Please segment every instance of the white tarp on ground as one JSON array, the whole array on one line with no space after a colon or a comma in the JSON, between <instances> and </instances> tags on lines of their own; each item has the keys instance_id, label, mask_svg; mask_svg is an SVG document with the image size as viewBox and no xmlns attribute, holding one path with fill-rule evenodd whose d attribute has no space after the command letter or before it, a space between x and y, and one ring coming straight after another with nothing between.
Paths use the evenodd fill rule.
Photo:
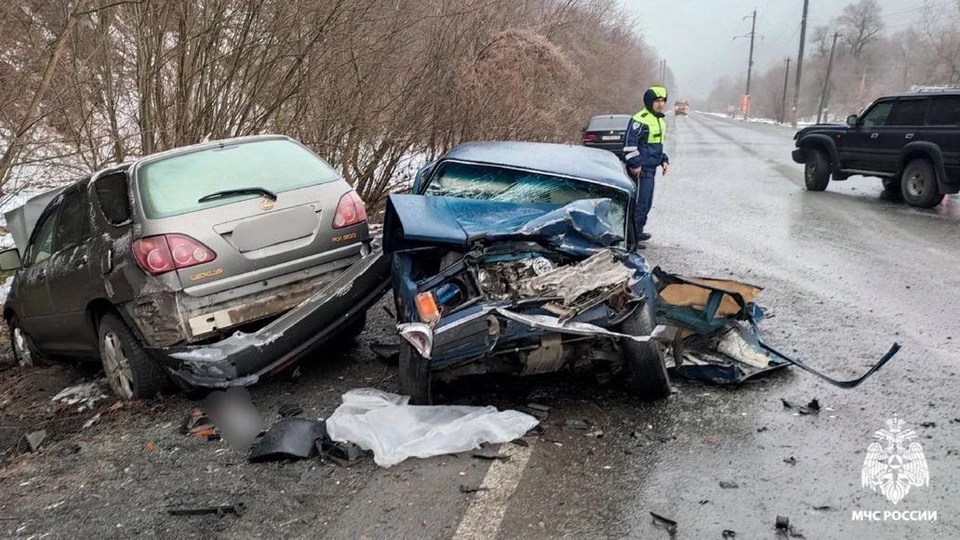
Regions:
<instances>
[{"instance_id":1,"label":"white tarp on ground","mask_svg":"<svg viewBox=\"0 0 960 540\"><path fill-rule=\"evenodd\" d=\"M339 442L351 442L366 450L373 450L375 463L383 467L390 467L410 457L423 458L466 451L479 448L482 443L504 443L517 439L538 424L538 419L514 410L499 411L493 406L480 407L462 406L408 406L409 397L371 389L350 390L342 396L343 402L325 423L330 439Z\"/></svg>"}]
</instances>

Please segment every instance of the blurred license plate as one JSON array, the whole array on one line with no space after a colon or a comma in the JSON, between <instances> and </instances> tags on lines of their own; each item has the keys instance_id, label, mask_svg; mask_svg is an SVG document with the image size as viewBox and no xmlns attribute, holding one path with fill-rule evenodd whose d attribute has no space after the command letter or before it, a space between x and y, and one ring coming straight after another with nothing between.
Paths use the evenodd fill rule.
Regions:
<instances>
[{"instance_id":1,"label":"blurred license plate","mask_svg":"<svg viewBox=\"0 0 960 540\"><path fill-rule=\"evenodd\" d=\"M620 136L616 135L606 135L608 136L603 136L602 135L601 140L606 141L620 140Z\"/></svg>"}]
</instances>

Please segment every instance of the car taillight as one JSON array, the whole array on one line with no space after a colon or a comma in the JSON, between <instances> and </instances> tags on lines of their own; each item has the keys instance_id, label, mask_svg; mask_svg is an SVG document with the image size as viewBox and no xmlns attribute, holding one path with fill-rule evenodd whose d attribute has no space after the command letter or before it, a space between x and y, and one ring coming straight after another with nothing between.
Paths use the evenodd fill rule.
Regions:
<instances>
[{"instance_id":1,"label":"car taillight","mask_svg":"<svg viewBox=\"0 0 960 540\"><path fill-rule=\"evenodd\" d=\"M169 234L142 238L134 242L132 247L135 258L142 269L152 275L159 275L172 271L210 262L216 259L216 254L201 243L187 236L179 234Z\"/></svg>"},{"instance_id":2,"label":"car taillight","mask_svg":"<svg viewBox=\"0 0 960 540\"><path fill-rule=\"evenodd\" d=\"M583 136L583 142L596 142L598 138L599 137L595 134L591 133L585 133Z\"/></svg>"},{"instance_id":3,"label":"car taillight","mask_svg":"<svg viewBox=\"0 0 960 540\"><path fill-rule=\"evenodd\" d=\"M340 197L333 223L333 228L338 229L358 224L367 221L367 216L364 202L354 190Z\"/></svg>"}]
</instances>

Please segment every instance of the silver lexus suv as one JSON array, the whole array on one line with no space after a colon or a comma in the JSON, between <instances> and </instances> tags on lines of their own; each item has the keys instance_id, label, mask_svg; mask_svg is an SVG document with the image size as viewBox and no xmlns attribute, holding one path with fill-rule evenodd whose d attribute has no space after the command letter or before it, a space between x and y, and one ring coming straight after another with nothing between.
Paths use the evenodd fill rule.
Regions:
<instances>
[{"instance_id":1,"label":"silver lexus suv","mask_svg":"<svg viewBox=\"0 0 960 540\"><path fill-rule=\"evenodd\" d=\"M113 391L125 399L152 397L172 379L184 387L217 387L251 384L265 374L275 372L334 336L356 336L364 327L366 309L388 288L388 265L370 239L364 202L328 163L299 143L284 136L257 136L210 142L157 154L101 171L62 190L31 220L30 203L6 216L19 248L0 253L0 269L18 269L4 312L18 360L25 364L44 356L63 355L100 358Z\"/></svg>"}]
</instances>

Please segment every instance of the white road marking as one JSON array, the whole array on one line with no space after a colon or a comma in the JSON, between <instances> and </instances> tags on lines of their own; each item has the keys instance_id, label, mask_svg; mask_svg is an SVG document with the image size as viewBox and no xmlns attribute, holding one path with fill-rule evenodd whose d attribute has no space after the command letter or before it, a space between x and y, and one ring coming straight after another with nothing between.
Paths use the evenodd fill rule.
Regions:
<instances>
[{"instance_id":1,"label":"white road marking","mask_svg":"<svg viewBox=\"0 0 960 540\"><path fill-rule=\"evenodd\" d=\"M519 482L532 453L533 442L527 447L507 443L501 447L500 453L511 457L508 461L493 461L481 485L489 490L475 492L473 501L464 516L453 538L457 540L494 540L498 533L506 512L509 501L518 486Z\"/></svg>"}]
</instances>

